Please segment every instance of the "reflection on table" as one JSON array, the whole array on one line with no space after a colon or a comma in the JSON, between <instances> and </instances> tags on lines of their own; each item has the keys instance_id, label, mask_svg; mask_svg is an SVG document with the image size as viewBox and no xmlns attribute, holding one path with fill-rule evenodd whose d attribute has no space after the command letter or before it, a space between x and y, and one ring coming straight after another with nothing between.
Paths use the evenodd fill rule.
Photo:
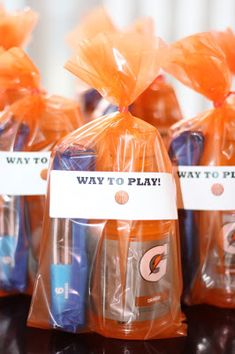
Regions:
<instances>
[{"instance_id":1,"label":"reflection on table","mask_svg":"<svg viewBox=\"0 0 235 354\"><path fill-rule=\"evenodd\" d=\"M140 341L128 341L107 339L95 334L77 335L60 332L29 328L25 325L30 302L30 298L25 296L12 297L0 299L0 353L5 354L22 354L26 353L35 354L118 354L228 354L235 354L235 310L218 309L213 307L203 305L183 308L188 320L188 336L185 338L178 338L162 340Z\"/></svg>"}]
</instances>

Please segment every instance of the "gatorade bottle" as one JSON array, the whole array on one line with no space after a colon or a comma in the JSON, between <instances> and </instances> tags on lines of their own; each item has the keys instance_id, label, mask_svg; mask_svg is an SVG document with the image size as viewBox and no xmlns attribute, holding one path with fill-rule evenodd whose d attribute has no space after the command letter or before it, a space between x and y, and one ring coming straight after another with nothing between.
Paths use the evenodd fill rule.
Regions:
<instances>
[{"instance_id":1,"label":"gatorade bottle","mask_svg":"<svg viewBox=\"0 0 235 354\"><path fill-rule=\"evenodd\" d=\"M132 114L143 119L157 128L165 142L167 145L167 137L170 126L179 121L182 117L178 101L172 86L167 83L163 75L159 75L149 87L139 96L135 102L131 105L130 110Z\"/></svg>"},{"instance_id":2,"label":"gatorade bottle","mask_svg":"<svg viewBox=\"0 0 235 354\"><path fill-rule=\"evenodd\" d=\"M196 280L194 289L192 292L193 301L199 301L199 299L211 304L223 307L235 307L235 214L235 210L229 211L202 211L198 212L198 219L200 243L200 271ZM235 155L233 152L235 148L235 135L232 130L228 131L226 127L231 124L234 116L234 110L224 103L226 110L222 107L215 110L216 117L212 114L203 133L205 137L205 147L200 161L200 165L209 166L235 166ZM213 194L219 196L223 194L223 185L219 184L215 181L211 189ZM223 132L226 132L226 139Z\"/></svg>"},{"instance_id":3,"label":"gatorade bottle","mask_svg":"<svg viewBox=\"0 0 235 354\"><path fill-rule=\"evenodd\" d=\"M154 337L158 331L162 331L162 336L169 336L176 328L173 322L180 317L178 300L181 292L181 281L179 275L179 260L177 252L177 237L175 231L175 220L153 221L109 220L103 224L103 232L97 250L96 259L91 280L91 322L95 331L105 336L117 338L142 339ZM131 172L171 172L171 166L167 153L156 129L142 121L138 120L127 113L104 138L97 147L97 170L102 171ZM116 199L118 203L125 203L128 197L123 190ZM162 151L162 155L158 159L153 148L154 144ZM170 323L169 328L165 323Z\"/></svg>"}]
</instances>

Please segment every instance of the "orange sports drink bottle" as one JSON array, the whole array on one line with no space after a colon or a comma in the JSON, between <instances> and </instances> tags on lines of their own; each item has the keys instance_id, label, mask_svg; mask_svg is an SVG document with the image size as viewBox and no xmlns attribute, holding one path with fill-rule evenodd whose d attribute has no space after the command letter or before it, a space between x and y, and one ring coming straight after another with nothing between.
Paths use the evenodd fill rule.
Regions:
<instances>
[{"instance_id":1,"label":"orange sports drink bottle","mask_svg":"<svg viewBox=\"0 0 235 354\"><path fill-rule=\"evenodd\" d=\"M213 101L214 108L192 119L188 119L178 123L172 128L173 142L183 134L200 134L204 142L198 161L197 166L193 166L194 170L187 166L187 171L198 173L198 183L191 186L190 194L186 187L187 182L180 178L184 203L183 207L186 216L190 209L193 214L195 226L191 231L185 217L185 238L197 248L195 252L198 256L195 269L189 284L183 284L187 291L184 301L190 304L206 303L222 307L235 307L235 244L234 240L235 222L235 204L232 199L235 159L235 146L234 121L235 107L230 97L231 76L224 52L219 47L213 33L201 33L183 39L173 44L166 50L165 65L166 70L187 85ZM186 269L190 264L186 263L182 265ZM179 166L182 172L186 166ZM179 146L179 153L183 153ZM185 148L184 154L188 153ZM195 145L195 149L199 148Z\"/></svg>"},{"instance_id":2,"label":"orange sports drink bottle","mask_svg":"<svg viewBox=\"0 0 235 354\"><path fill-rule=\"evenodd\" d=\"M170 127L181 119L182 115L178 101L173 86L168 83L164 74L162 73L156 77L146 90L137 97L130 107L130 112L135 116L139 117L157 128L166 146L168 145L169 136L168 135ZM154 37L155 28L153 19L150 17L144 17L136 20L129 29L129 31L137 32Z\"/></svg>"},{"instance_id":3,"label":"orange sports drink bottle","mask_svg":"<svg viewBox=\"0 0 235 354\"><path fill-rule=\"evenodd\" d=\"M136 116L140 117L157 128L161 135L166 145L167 144L169 128L174 124L180 120L182 116L177 98L173 88L169 83L167 83L165 78L163 75L159 75L154 81L135 101L130 108L132 114Z\"/></svg>"},{"instance_id":4,"label":"orange sports drink bottle","mask_svg":"<svg viewBox=\"0 0 235 354\"><path fill-rule=\"evenodd\" d=\"M200 211L198 217L200 244L200 266L203 272L204 278L200 279L196 278L195 285L195 289L192 293L193 301L200 301L202 298L204 302L223 307L235 307L235 210L227 210L221 211ZM204 133L206 137L206 141L203 154L200 160L200 164L212 166L235 166L235 153L226 154L226 151L235 151L235 136L230 128L233 124L235 109L232 105L224 103L224 106L215 109L214 115L208 125L207 129ZM218 196L223 195L224 185L215 181L211 188L213 193ZM233 168L231 172L227 170L223 172L226 178L233 178ZM205 238L205 230L207 233Z\"/></svg>"},{"instance_id":5,"label":"orange sports drink bottle","mask_svg":"<svg viewBox=\"0 0 235 354\"><path fill-rule=\"evenodd\" d=\"M175 189L173 181L172 168L166 149L156 128L142 120L131 115L128 111L128 107L142 91L144 91L158 74L161 51L159 40L139 34L117 34L101 34L79 44L75 57L68 61L65 67L119 107L119 111L96 119L85 125L61 140L57 148L59 152L72 151L86 157L85 152L91 151L95 161L95 170L51 172L47 207L44 219L44 228L39 270L35 285L28 323L34 327L53 328L52 303L49 298L53 290L48 280L48 272L51 260L51 241L48 235L50 222L48 204L50 203L50 218L63 218L73 224L75 219L85 219L85 241L83 245L88 255L89 260L86 264L87 284L83 283L83 294L87 294L83 310L84 318L83 325L79 324L73 308L69 300L77 297L77 303L81 297L78 288L70 288L71 279L78 279L82 263L75 250L70 253L75 262L79 262L79 267L70 272L70 279L61 290L69 295L63 298L63 308L70 308L66 313L58 307L57 316L73 324L72 332L92 331L108 337L127 339L141 339L162 338L185 335L186 329L180 307L180 300L182 284L178 239L176 228L176 218ZM55 189L54 178L72 177L74 172L75 191L71 193L66 189L72 186L64 181L62 188ZM62 211L56 212L58 203L66 208ZM84 236L78 232L74 236L77 241ZM62 191L65 197L58 197ZM61 330L66 328L57 325Z\"/></svg>"},{"instance_id":6,"label":"orange sports drink bottle","mask_svg":"<svg viewBox=\"0 0 235 354\"><path fill-rule=\"evenodd\" d=\"M177 329L173 326L165 327L166 323L171 323L173 317L180 321L179 304L179 299L181 292L181 282L178 275L179 265L177 236L174 221L170 220L143 221L139 220L108 220L105 224L98 248L91 281L91 308L90 312L92 325L95 331L105 336L109 337L139 339L154 337L160 328L162 328L161 337L169 337ZM143 121L139 121L136 127L136 118L127 113L121 115L119 120L98 148L97 169L101 171L130 172L171 172L171 167L162 142L156 129ZM157 140L162 154L161 160L157 160L153 148ZM126 192L120 191L117 202L121 204L128 202Z\"/></svg>"}]
</instances>

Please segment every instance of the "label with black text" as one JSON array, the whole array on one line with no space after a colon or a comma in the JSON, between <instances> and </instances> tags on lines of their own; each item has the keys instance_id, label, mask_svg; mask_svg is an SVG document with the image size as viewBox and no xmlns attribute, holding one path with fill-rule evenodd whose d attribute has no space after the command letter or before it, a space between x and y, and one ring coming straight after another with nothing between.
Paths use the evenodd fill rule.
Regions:
<instances>
[{"instance_id":1,"label":"label with black text","mask_svg":"<svg viewBox=\"0 0 235 354\"><path fill-rule=\"evenodd\" d=\"M178 190L178 207L188 210L235 210L235 167L231 166L178 166L175 171L176 179L179 187Z\"/></svg>"},{"instance_id":2,"label":"label with black text","mask_svg":"<svg viewBox=\"0 0 235 354\"><path fill-rule=\"evenodd\" d=\"M141 173L135 172L118 172L60 171L52 170L50 177L50 217L57 218L77 218L100 219L145 220L168 220L177 218L176 199L176 193L174 180L171 174L167 173L151 173L145 172Z\"/></svg>"},{"instance_id":3,"label":"label with black text","mask_svg":"<svg viewBox=\"0 0 235 354\"><path fill-rule=\"evenodd\" d=\"M17 195L46 195L46 187L47 185L46 176L49 165L50 157L50 152L6 152L0 151L0 174L1 178L0 185L0 194Z\"/></svg>"}]
</instances>

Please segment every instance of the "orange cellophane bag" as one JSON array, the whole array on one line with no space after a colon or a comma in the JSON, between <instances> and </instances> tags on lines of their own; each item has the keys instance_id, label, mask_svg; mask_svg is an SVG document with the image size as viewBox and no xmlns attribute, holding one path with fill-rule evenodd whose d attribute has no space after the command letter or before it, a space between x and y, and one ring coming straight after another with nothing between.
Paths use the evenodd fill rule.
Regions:
<instances>
[{"instance_id":1,"label":"orange cellophane bag","mask_svg":"<svg viewBox=\"0 0 235 354\"><path fill-rule=\"evenodd\" d=\"M145 35L149 37L150 36L154 36L154 22L152 18L150 17L142 17L144 18L139 18L136 20L122 32L125 33L137 33ZM95 102L94 106L90 114L86 115L86 119L92 120L97 118L108 113L114 112L117 111L117 107L113 105L107 100L103 98L104 99L101 98ZM132 112L133 114L142 118L143 120L143 113L142 111L140 115L139 112ZM130 111L132 106L134 106L134 104L130 107ZM118 31L117 29L116 32Z\"/></svg>"},{"instance_id":2,"label":"orange cellophane bag","mask_svg":"<svg viewBox=\"0 0 235 354\"><path fill-rule=\"evenodd\" d=\"M140 117L157 128L161 135L165 144L167 145L167 137L170 126L180 120L182 116L177 98L175 92L173 88L166 80L163 74L160 74L149 86L133 103L130 108L131 113L136 116ZM154 23L152 18L147 17L136 20L132 26L132 30L142 33L148 36L154 36Z\"/></svg>"},{"instance_id":3,"label":"orange cellophane bag","mask_svg":"<svg viewBox=\"0 0 235 354\"><path fill-rule=\"evenodd\" d=\"M222 31L213 31L212 34L217 41L217 42L225 54L228 64L229 67L232 73L235 74L235 35L231 28L226 29L228 30Z\"/></svg>"},{"instance_id":4,"label":"orange cellophane bag","mask_svg":"<svg viewBox=\"0 0 235 354\"><path fill-rule=\"evenodd\" d=\"M6 49L13 47L19 46L20 47L25 45L30 37L31 33L37 22L38 16L35 12L28 8L24 10L10 13L6 12L2 6L0 12L0 46Z\"/></svg>"},{"instance_id":5,"label":"orange cellophane bag","mask_svg":"<svg viewBox=\"0 0 235 354\"><path fill-rule=\"evenodd\" d=\"M39 159L37 153L50 151L58 140L81 125L81 120L77 103L59 96L48 96L39 89L39 73L25 53L20 48L12 48L0 57L0 84L10 89L21 84L27 91L24 96L6 107L0 115L0 153L13 152L19 155L9 155L8 159L15 159L17 164L30 159L36 158L35 165ZM12 294L18 292L31 292L33 280L36 272L45 198L44 194L30 193L26 196L14 194L1 195L0 200L0 288L6 294ZM24 156L20 154L21 151L36 154ZM5 155L0 155L3 162ZM17 72L18 67L18 77L13 74ZM48 168L48 162L43 165ZM50 158L43 156L44 160ZM9 265L8 269L5 263Z\"/></svg>"},{"instance_id":6,"label":"orange cellophane bag","mask_svg":"<svg viewBox=\"0 0 235 354\"><path fill-rule=\"evenodd\" d=\"M125 31L126 33L131 32L143 34L150 36L154 36L154 32L155 30L154 25L154 21L152 17L140 17L142 18L137 18Z\"/></svg>"},{"instance_id":7,"label":"orange cellophane bag","mask_svg":"<svg viewBox=\"0 0 235 354\"><path fill-rule=\"evenodd\" d=\"M179 168L178 172L181 188L183 203L180 207L179 213L181 237L184 283L184 300L189 304L206 303L222 307L235 307L235 244L234 240L235 216L235 203L233 202L232 181L235 162L235 137L234 124L235 106L225 99L229 96L231 81L231 76L224 52L219 47L213 35L209 33L201 33L183 39L173 44L166 50L165 63L166 70L188 86L213 101L214 108L194 118L181 121L172 127L172 139L169 152L172 159Z\"/></svg>"},{"instance_id":8,"label":"orange cellophane bag","mask_svg":"<svg viewBox=\"0 0 235 354\"><path fill-rule=\"evenodd\" d=\"M134 101L130 107L130 112L134 115L155 126L160 133L166 145L167 145L169 127L180 120L182 116L178 101L174 89L166 80L163 74L162 74L157 77L141 95ZM125 30L125 33L139 33L145 35L145 36L154 38L154 23L152 17L145 17L136 20L131 26ZM106 111L112 109L109 102L106 100L100 100L92 115L92 119L96 118Z\"/></svg>"},{"instance_id":9,"label":"orange cellophane bag","mask_svg":"<svg viewBox=\"0 0 235 354\"><path fill-rule=\"evenodd\" d=\"M0 53L0 111L17 100L21 98L35 90L38 90L39 86L39 73L37 69L27 55L21 50L17 48L12 48L6 51L2 50Z\"/></svg>"},{"instance_id":10,"label":"orange cellophane bag","mask_svg":"<svg viewBox=\"0 0 235 354\"><path fill-rule=\"evenodd\" d=\"M103 173L121 178L136 174L141 178L144 174L162 172L172 180L172 168L166 149L156 128L129 113L127 108L152 81L157 76L159 68L159 40L148 39L138 34L101 34L94 38L83 42L78 47L76 56L66 63L66 68L97 90L111 102L119 106L120 111L94 120L66 137L54 150L52 158L50 180L51 187L48 191L39 269L34 289L30 312L28 320L28 325L44 328L55 328L72 332L93 331L108 337L131 339L140 339L161 338L184 335L186 331L180 307L181 283L181 274L175 217L162 218L138 217L131 218L127 211L120 219L116 206L125 204L139 193L128 195L123 186L111 191L116 193L110 200L106 193L106 187L102 187L102 200L98 200L92 192L83 199L75 196L75 205L81 205L82 209L76 212L75 219L69 216L57 218L57 216L49 217L49 203L52 207L52 197L53 177L55 173L69 175L75 171L84 171L89 171L93 177ZM151 248L153 253L146 268L145 281L139 268ZM95 207L95 212L84 218L88 203ZM66 209L70 206L59 197L58 203L65 205ZM67 194L67 183L63 184L63 190Z\"/></svg>"},{"instance_id":11,"label":"orange cellophane bag","mask_svg":"<svg viewBox=\"0 0 235 354\"><path fill-rule=\"evenodd\" d=\"M106 32L113 33L117 31L116 27L113 22L111 18L103 6L97 6L86 14L75 28L75 29L71 31L67 37L67 40L71 48L75 51L79 42L85 39L90 39L100 33ZM98 91L90 87L82 81L77 78L76 92L79 104L82 110L84 119L83 123L87 123L89 118L102 98Z\"/></svg>"},{"instance_id":12,"label":"orange cellophane bag","mask_svg":"<svg viewBox=\"0 0 235 354\"><path fill-rule=\"evenodd\" d=\"M116 28L112 20L103 6L98 6L90 11L85 15L77 26L68 34L67 40L69 44L75 51L81 40L94 38L98 33L107 32L111 33L116 31Z\"/></svg>"},{"instance_id":13,"label":"orange cellophane bag","mask_svg":"<svg viewBox=\"0 0 235 354\"><path fill-rule=\"evenodd\" d=\"M174 90L172 86L168 83L163 75L159 75L149 87L135 100L130 109L133 114L140 117L149 123L157 127L163 139L165 144L167 145L168 135L169 129L172 125L180 120L182 116L179 104Z\"/></svg>"}]
</instances>

